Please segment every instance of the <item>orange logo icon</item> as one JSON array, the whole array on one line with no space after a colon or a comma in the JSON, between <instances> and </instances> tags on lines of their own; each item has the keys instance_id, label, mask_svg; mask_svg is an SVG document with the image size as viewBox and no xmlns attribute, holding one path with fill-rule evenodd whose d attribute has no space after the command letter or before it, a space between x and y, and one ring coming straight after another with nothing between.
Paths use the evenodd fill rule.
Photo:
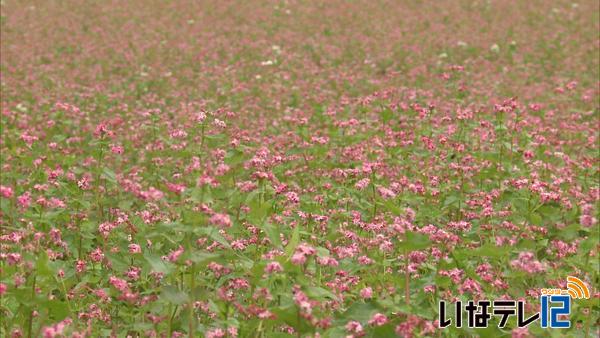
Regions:
<instances>
[{"instance_id":1,"label":"orange logo icon","mask_svg":"<svg viewBox=\"0 0 600 338\"><path fill-rule=\"evenodd\" d=\"M574 299L590 299L590 292L586 284L576 277L568 276L567 281L567 291L570 296Z\"/></svg>"}]
</instances>

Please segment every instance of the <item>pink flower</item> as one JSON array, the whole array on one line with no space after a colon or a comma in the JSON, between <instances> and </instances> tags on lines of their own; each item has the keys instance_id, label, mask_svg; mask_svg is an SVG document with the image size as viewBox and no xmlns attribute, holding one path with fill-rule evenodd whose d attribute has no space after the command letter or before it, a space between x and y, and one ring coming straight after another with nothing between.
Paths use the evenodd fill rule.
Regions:
<instances>
[{"instance_id":1,"label":"pink flower","mask_svg":"<svg viewBox=\"0 0 600 338\"><path fill-rule=\"evenodd\" d=\"M206 333L206 338L222 338L226 336L226 332L222 329L221 328L217 328L211 330Z\"/></svg>"},{"instance_id":2,"label":"pink flower","mask_svg":"<svg viewBox=\"0 0 600 338\"><path fill-rule=\"evenodd\" d=\"M168 190L177 194L180 194L184 192L186 188L186 186L182 184L166 183L167 187Z\"/></svg>"},{"instance_id":3,"label":"pink flower","mask_svg":"<svg viewBox=\"0 0 600 338\"><path fill-rule=\"evenodd\" d=\"M28 147L31 147L33 143L39 139L37 136L35 136L31 135L26 132L25 132L21 134L20 138L26 143Z\"/></svg>"},{"instance_id":4,"label":"pink flower","mask_svg":"<svg viewBox=\"0 0 600 338\"><path fill-rule=\"evenodd\" d=\"M8 265L15 265L19 263L20 262L22 257L20 253L10 253L6 255Z\"/></svg>"},{"instance_id":5,"label":"pink flower","mask_svg":"<svg viewBox=\"0 0 600 338\"><path fill-rule=\"evenodd\" d=\"M469 231L471 228L472 227L470 223L465 221L459 221L457 222L449 222L447 226L449 229L457 231L461 231L466 232L464 231Z\"/></svg>"},{"instance_id":6,"label":"pink flower","mask_svg":"<svg viewBox=\"0 0 600 338\"><path fill-rule=\"evenodd\" d=\"M303 253L299 252L297 252L293 254L291 258L291 262L296 265L303 265L306 261L306 257Z\"/></svg>"},{"instance_id":7,"label":"pink flower","mask_svg":"<svg viewBox=\"0 0 600 338\"><path fill-rule=\"evenodd\" d=\"M71 324L72 320L68 318L52 326L42 328L42 333L44 338L53 338L58 336L62 336L64 330L67 325Z\"/></svg>"},{"instance_id":8,"label":"pink flower","mask_svg":"<svg viewBox=\"0 0 600 338\"><path fill-rule=\"evenodd\" d=\"M526 338L530 336L529 333L527 326L522 328L514 328L511 333L511 337L514 338Z\"/></svg>"},{"instance_id":9,"label":"pink flower","mask_svg":"<svg viewBox=\"0 0 600 338\"><path fill-rule=\"evenodd\" d=\"M257 184L252 181L243 181L245 182L241 182L237 183L237 186L240 191L245 192L249 192L257 188Z\"/></svg>"},{"instance_id":10,"label":"pink flower","mask_svg":"<svg viewBox=\"0 0 600 338\"><path fill-rule=\"evenodd\" d=\"M360 296L364 299L368 299L372 298L373 292L373 291L371 287L364 287L360 292Z\"/></svg>"},{"instance_id":11,"label":"pink flower","mask_svg":"<svg viewBox=\"0 0 600 338\"><path fill-rule=\"evenodd\" d=\"M578 83L577 81L571 81L565 85L567 89L572 90L576 88Z\"/></svg>"},{"instance_id":12,"label":"pink flower","mask_svg":"<svg viewBox=\"0 0 600 338\"><path fill-rule=\"evenodd\" d=\"M426 285L423 289L424 292L427 293L433 293L435 290L435 285Z\"/></svg>"},{"instance_id":13,"label":"pink flower","mask_svg":"<svg viewBox=\"0 0 600 338\"><path fill-rule=\"evenodd\" d=\"M339 263L335 258L331 257L327 256L329 257L317 257L317 263L321 265L334 267L339 266Z\"/></svg>"},{"instance_id":14,"label":"pink flower","mask_svg":"<svg viewBox=\"0 0 600 338\"><path fill-rule=\"evenodd\" d=\"M210 219L210 223L219 226L223 228L228 228L232 226L232 223L230 218L229 215L225 214L215 213Z\"/></svg>"},{"instance_id":15,"label":"pink flower","mask_svg":"<svg viewBox=\"0 0 600 338\"><path fill-rule=\"evenodd\" d=\"M271 273L284 271L283 270L283 268L279 262L269 262L266 266L265 268L265 272L269 274Z\"/></svg>"},{"instance_id":16,"label":"pink flower","mask_svg":"<svg viewBox=\"0 0 600 338\"><path fill-rule=\"evenodd\" d=\"M131 243L133 244L129 244L128 248L130 253L134 254L141 253L141 249L140 245Z\"/></svg>"},{"instance_id":17,"label":"pink flower","mask_svg":"<svg viewBox=\"0 0 600 338\"><path fill-rule=\"evenodd\" d=\"M363 255L363 256L358 257L358 260L359 264L364 265L369 265L373 263L374 261L368 257Z\"/></svg>"},{"instance_id":18,"label":"pink flower","mask_svg":"<svg viewBox=\"0 0 600 338\"><path fill-rule=\"evenodd\" d=\"M269 319L273 317L273 313L268 310L264 310L259 313L258 314L258 318L263 319Z\"/></svg>"},{"instance_id":19,"label":"pink flower","mask_svg":"<svg viewBox=\"0 0 600 338\"><path fill-rule=\"evenodd\" d=\"M24 209L28 208L30 205L32 200L30 192L25 192L17 198L17 201L21 208L22 207Z\"/></svg>"},{"instance_id":20,"label":"pink flower","mask_svg":"<svg viewBox=\"0 0 600 338\"><path fill-rule=\"evenodd\" d=\"M387 188L383 187L378 187L377 189L380 195L385 199L394 198L396 197L396 193L393 191Z\"/></svg>"},{"instance_id":21,"label":"pink flower","mask_svg":"<svg viewBox=\"0 0 600 338\"><path fill-rule=\"evenodd\" d=\"M96 126L94 133L94 136L98 138L102 138L105 136L112 137L115 135L114 132L109 129L108 124L109 123L103 122Z\"/></svg>"},{"instance_id":22,"label":"pink flower","mask_svg":"<svg viewBox=\"0 0 600 338\"><path fill-rule=\"evenodd\" d=\"M201 123L203 123L207 116L206 117L206 113L201 111L202 112L197 113L195 118L196 122Z\"/></svg>"},{"instance_id":23,"label":"pink flower","mask_svg":"<svg viewBox=\"0 0 600 338\"><path fill-rule=\"evenodd\" d=\"M184 250L183 246L179 246L178 249L175 250L169 253L168 256L164 257L162 258L171 262L176 262L181 255L183 254Z\"/></svg>"},{"instance_id":24,"label":"pink flower","mask_svg":"<svg viewBox=\"0 0 600 338\"><path fill-rule=\"evenodd\" d=\"M182 139L187 137L189 135L183 130L175 130L170 133L171 138L178 139Z\"/></svg>"},{"instance_id":25,"label":"pink flower","mask_svg":"<svg viewBox=\"0 0 600 338\"><path fill-rule=\"evenodd\" d=\"M123 154L124 150L125 149L121 146L117 145L111 145L111 152L115 154Z\"/></svg>"},{"instance_id":26,"label":"pink flower","mask_svg":"<svg viewBox=\"0 0 600 338\"><path fill-rule=\"evenodd\" d=\"M581 215L580 218L580 224L584 226L589 228L595 225L597 221L598 220L594 217L590 215Z\"/></svg>"},{"instance_id":27,"label":"pink flower","mask_svg":"<svg viewBox=\"0 0 600 338\"><path fill-rule=\"evenodd\" d=\"M355 184L355 188L359 190L363 190L364 189L369 185L370 181L370 179L368 178L364 178L360 180Z\"/></svg>"},{"instance_id":28,"label":"pink flower","mask_svg":"<svg viewBox=\"0 0 600 338\"><path fill-rule=\"evenodd\" d=\"M77 185L80 189L85 190L89 190L91 186L90 183L90 176L88 175L84 175L81 179L77 181Z\"/></svg>"},{"instance_id":29,"label":"pink flower","mask_svg":"<svg viewBox=\"0 0 600 338\"><path fill-rule=\"evenodd\" d=\"M146 191L141 191L140 193L140 197L146 200L151 200L156 201L161 199L164 197L164 193L161 191L153 187L151 187Z\"/></svg>"},{"instance_id":30,"label":"pink flower","mask_svg":"<svg viewBox=\"0 0 600 338\"><path fill-rule=\"evenodd\" d=\"M227 331L229 335L229 336L234 337L234 338L238 336L238 329L235 327L229 327L227 330Z\"/></svg>"},{"instance_id":31,"label":"pink flower","mask_svg":"<svg viewBox=\"0 0 600 338\"><path fill-rule=\"evenodd\" d=\"M135 280L139 279L141 271L142 270L138 267L132 267L124 274L131 280Z\"/></svg>"},{"instance_id":32,"label":"pink flower","mask_svg":"<svg viewBox=\"0 0 600 338\"><path fill-rule=\"evenodd\" d=\"M289 202L294 204L299 203L300 200L297 193L293 192L288 192L287 194L286 192L286 197Z\"/></svg>"},{"instance_id":33,"label":"pink flower","mask_svg":"<svg viewBox=\"0 0 600 338\"><path fill-rule=\"evenodd\" d=\"M345 327L348 332L355 333L361 333L363 332L363 328L361 324L357 321L351 321L347 323Z\"/></svg>"},{"instance_id":34,"label":"pink flower","mask_svg":"<svg viewBox=\"0 0 600 338\"><path fill-rule=\"evenodd\" d=\"M6 284L2 283L0 283L0 296L4 295L6 293L7 289L8 289Z\"/></svg>"},{"instance_id":35,"label":"pink flower","mask_svg":"<svg viewBox=\"0 0 600 338\"><path fill-rule=\"evenodd\" d=\"M109 279L110 284L112 285L118 290L122 292L128 291L129 289L129 287L127 281L124 280L116 277L115 276L111 276Z\"/></svg>"},{"instance_id":36,"label":"pink flower","mask_svg":"<svg viewBox=\"0 0 600 338\"><path fill-rule=\"evenodd\" d=\"M12 188L13 187L9 187L1 185L0 186L0 195L5 198L10 198L12 197L14 192Z\"/></svg>"},{"instance_id":37,"label":"pink flower","mask_svg":"<svg viewBox=\"0 0 600 338\"><path fill-rule=\"evenodd\" d=\"M380 326L386 324L388 320L386 316L380 313L377 313L372 316L368 323L370 325L376 326Z\"/></svg>"},{"instance_id":38,"label":"pink flower","mask_svg":"<svg viewBox=\"0 0 600 338\"><path fill-rule=\"evenodd\" d=\"M302 244L299 244L291 259L292 263L297 265L301 265L305 263L308 255L309 256L313 255L317 252L316 251L313 247L305 243L300 243Z\"/></svg>"},{"instance_id":39,"label":"pink flower","mask_svg":"<svg viewBox=\"0 0 600 338\"><path fill-rule=\"evenodd\" d=\"M518 259L511 261L510 265L515 269L521 270L526 272L530 274L538 273L542 272L546 270L546 266L540 262L536 260L534 254L531 252L520 252Z\"/></svg>"},{"instance_id":40,"label":"pink flower","mask_svg":"<svg viewBox=\"0 0 600 338\"><path fill-rule=\"evenodd\" d=\"M414 332L413 332L422 321L420 318L414 315L408 315L408 317L405 322L402 323L396 326L395 331L395 333L399 336L407 338L409 337L413 337L414 336Z\"/></svg>"},{"instance_id":41,"label":"pink flower","mask_svg":"<svg viewBox=\"0 0 600 338\"><path fill-rule=\"evenodd\" d=\"M219 128L226 128L226 123L224 121L217 119L216 118L213 122L213 126L214 125Z\"/></svg>"},{"instance_id":42,"label":"pink flower","mask_svg":"<svg viewBox=\"0 0 600 338\"><path fill-rule=\"evenodd\" d=\"M98 229L99 233L104 237L107 238L109 235L112 229L113 229L117 226L114 224L109 222L106 222L99 224Z\"/></svg>"},{"instance_id":43,"label":"pink flower","mask_svg":"<svg viewBox=\"0 0 600 338\"><path fill-rule=\"evenodd\" d=\"M104 255L101 249L100 248L96 248L95 251L94 249L90 255L91 260L94 262L99 262L103 260L104 259Z\"/></svg>"},{"instance_id":44,"label":"pink flower","mask_svg":"<svg viewBox=\"0 0 600 338\"><path fill-rule=\"evenodd\" d=\"M85 261L81 260L77 260L75 265L75 269L77 273L79 273L84 272L86 268L86 264Z\"/></svg>"},{"instance_id":45,"label":"pink flower","mask_svg":"<svg viewBox=\"0 0 600 338\"><path fill-rule=\"evenodd\" d=\"M481 287L479 283L471 278L467 278L462 284L459 288L459 292L462 294L467 292L472 294L477 295L481 294L483 292Z\"/></svg>"}]
</instances>

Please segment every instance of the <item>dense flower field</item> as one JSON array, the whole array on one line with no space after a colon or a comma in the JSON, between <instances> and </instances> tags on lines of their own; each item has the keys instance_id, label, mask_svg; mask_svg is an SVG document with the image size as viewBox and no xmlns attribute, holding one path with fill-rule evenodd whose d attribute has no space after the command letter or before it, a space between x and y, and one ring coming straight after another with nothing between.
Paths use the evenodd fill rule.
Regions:
<instances>
[{"instance_id":1,"label":"dense flower field","mask_svg":"<svg viewBox=\"0 0 600 338\"><path fill-rule=\"evenodd\" d=\"M599 247L599 17L597 1L329 1L320 3L304 1L1 1L0 337L286 337L597 336L600 320L598 251ZM438 327L439 300L524 300L527 317L539 310L540 288L565 288L567 276L577 276L591 288L591 299L573 299L569 329L543 329L538 322L520 329L514 317L501 329L493 318L487 329Z\"/></svg>"}]
</instances>

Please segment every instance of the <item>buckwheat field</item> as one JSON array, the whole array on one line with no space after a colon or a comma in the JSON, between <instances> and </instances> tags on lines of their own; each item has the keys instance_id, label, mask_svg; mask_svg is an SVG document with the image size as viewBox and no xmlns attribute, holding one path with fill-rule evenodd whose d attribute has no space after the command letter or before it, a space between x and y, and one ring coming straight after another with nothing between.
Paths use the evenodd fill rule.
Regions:
<instances>
[{"instance_id":1,"label":"buckwheat field","mask_svg":"<svg viewBox=\"0 0 600 338\"><path fill-rule=\"evenodd\" d=\"M600 334L599 249L600 4L596 1L489 0L425 1L158 1L31 1L1 0L0 275L0 337L541 337L594 337ZM569 328L543 327L544 314L530 325L520 325L516 313L503 325L494 313L485 327L471 327L466 311L461 326L456 321L455 302L511 300L522 301L525 320L539 312L545 289L567 290L567 276L576 277L589 288L589 297L570 301Z\"/></svg>"}]
</instances>

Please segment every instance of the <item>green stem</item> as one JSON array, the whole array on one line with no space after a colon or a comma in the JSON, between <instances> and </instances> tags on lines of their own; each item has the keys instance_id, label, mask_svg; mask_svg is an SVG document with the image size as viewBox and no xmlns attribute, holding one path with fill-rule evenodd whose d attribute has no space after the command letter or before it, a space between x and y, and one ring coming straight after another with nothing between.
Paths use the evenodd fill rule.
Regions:
<instances>
[{"instance_id":1,"label":"green stem","mask_svg":"<svg viewBox=\"0 0 600 338\"><path fill-rule=\"evenodd\" d=\"M373 218L375 218L377 212L376 197L375 180L375 176L374 172L372 172L371 177L372 194L373 212Z\"/></svg>"},{"instance_id":2,"label":"green stem","mask_svg":"<svg viewBox=\"0 0 600 338\"><path fill-rule=\"evenodd\" d=\"M408 251L405 251L405 277L405 300L408 307L410 304L410 289L409 280L408 261Z\"/></svg>"},{"instance_id":3,"label":"green stem","mask_svg":"<svg viewBox=\"0 0 600 338\"><path fill-rule=\"evenodd\" d=\"M167 336L171 337L172 335L172 328L173 320L178 309L178 306L176 305L169 319L169 335ZM169 305L169 310L171 309L172 305Z\"/></svg>"},{"instance_id":4,"label":"green stem","mask_svg":"<svg viewBox=\"0 0 600 338\"><path fill-rule=\"evenodd\" d=\"M190 283L190 290L189 313L189 337L192 338L194 334L195 330L195 321L194 308L194 304L195 298L194 300L195 278L195 265L193 262L191 266Z\"/></svg>"},{"instance_id":5,"label":"green stem","mask_svg":"<svg viewBox=\"0 0 600 338\"><path fill-rule=\"evenodd\" d=\"M33 329L33 311L35 310L31 310L29 314L28 323L28 338L31 338L33 333L32 331ZM36 278L37 276L34 275L33 280L31 292L31 296L32 300L32 302L35 296Z\"/></svg>"}]
</instances>

